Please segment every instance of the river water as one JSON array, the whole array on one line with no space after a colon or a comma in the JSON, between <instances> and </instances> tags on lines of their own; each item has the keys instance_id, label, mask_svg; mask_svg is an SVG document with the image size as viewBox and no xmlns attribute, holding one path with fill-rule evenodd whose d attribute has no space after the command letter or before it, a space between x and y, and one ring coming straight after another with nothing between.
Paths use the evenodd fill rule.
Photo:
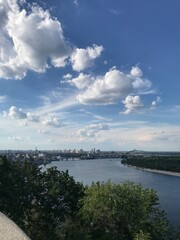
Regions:
<instances>
[{"instance_id":1,"label":"river water","mask_svg":"<svg viewBox=\"0 0 180 240\"><path fill-rule=\"evenodd\" d=\"M141 183L145 187L152 188L156 190L159 197L161 208L166 212L171 223L175 226L180 225L180 177L169 176L155 173L148 172L138 169L131 167L125 166L122 164L120 159L97 159L93 160L85 160L63 161L54 161L47 165L41 170L45 170L50 167L56 166L58 170L63 171L68 170L70 175L74 177L75 180L81 182L85 185L89 185L93 182L101 181L99 182L110 180L114 183L121 183L127 181L132 181L136 183Z\"/></svg>"}]
</instances>

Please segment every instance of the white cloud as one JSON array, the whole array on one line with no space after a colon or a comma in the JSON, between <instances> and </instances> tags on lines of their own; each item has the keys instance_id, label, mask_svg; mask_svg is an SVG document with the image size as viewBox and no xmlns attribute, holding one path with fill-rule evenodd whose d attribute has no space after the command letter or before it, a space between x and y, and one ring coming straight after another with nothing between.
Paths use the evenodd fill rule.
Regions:
<instances>
[{"instance_id":1,"label":"white cloud","mask_svg":"<svg viewBox=\"0 0 180 240\"><path fill-rule=\"evenodd\" d=\"M84 137L97 137L99 132L102 131L109 130L109 128L108 124L104 124L101 123L97 124L91 124L80 129L76 132L76 136L83 138Z\"/></svg>"},{"instance_id":2,"label":"white cloud","mask_svg":"<svg viewBox=\"0 0 180 240\"><path fill-rule=\"evenodd\" d=\"M69 83L75 86L79 89L83 89L87 87L93 83L95 79L94 78L92 75L88 74L86 74L80 73L78 77L72 79L67 81Z\"/></svg>"},{"instance_id":3,"label":"white cloud","mask_svg":"<svg viewBox=\"0 0 180 240\"><path fill-rule=\"evenodd\" d=\"M152 84L149 80L143 78L141 69L137 67L133 67L129 75L120 71L113 67L103 76L96 76L96 77L89 75L82 75L82 73L80 78L75 79L74 85L79 88L85 88L85 91L79 94L77 98L81 104L103 105L114 104L118 103L122 98L127 96L131 94L142 94L150 89ZM89 84L86 84L86 80L87 82Z\"/></svg>"},{"instance_id":4,"label":"white cloud","mask_svg":"<svg viewBox=\"0 0 180 240\"><path fill-rule=\"evenodd\" d=\"M69 74L64 75L63 78L64 79L71 79L72 77L72 75L68 73Z\"/></svg>"},{"instance_id":5,"label":"white cloud","mask_svg":"<svg viewBox=\"0 0 180 240\"><path fill-rule=\"evenodd\" d=\"M100 56L102 51L103 51L103 47L95 44L91 47L87 47L86 49L78 48L76 48L72 54L71 59L72 66L74 70L79 72L84 70L85 69L93 66L94 62L95 59Z\"/></svg>"},{"instance_id":6,"label":"white cloud","mask_svg":"<svg viewBox=\"0 0 180 240\"><path fill-rule=\"evenodd\" d=\"M44 10L36 4L28 4L28 11L22 7L24 1L10 0L0 0L0 40L1 44L0 49L0 78L9 79L21 79L26 76L28 69L39 73L43 73L50 67L65 67L67 63L71 63L74 70L77 71L81 71L92 66L96 58L100 56L104 48L95 44L91 47L85 49L72 46L69 41L65 39L62 27L61 22L51 16L49 10ZM73 2L77 5L78 1Z\"/></svg>"},{"instance_id":7,"label":"white cloud","mask_svg":"<svg viewBox=\"0 0 180 240\"><path fill-rule=\"evenodd\" d=\"M48 128L48 127L57 128L64 126L64 125L61 120L57 117L52 115L53 114L36 114L29 112L26 113L26 112L21 109L14 106L13 106L7 111L8 112L4 111L4 117L8 117L12 119L16 119L18 121L19 125L19 126L26 127L32 127L33 130L34 128L36 132L41 133L49 133ZM45 128L46 126L46 130Z\"/></svg>"},{"instance_id":8,"label":"white cloud","mask_svg":"<svg viewBox=\"0 0 180 240\"><path fill-rule=\"evenodd\" d=\"M39 122L40 120L40 116L33 114L29 112L27 114L27 119L30 121L35 122Z\"/></svg>"},{"instance_id":9,"label":"white cloud","mask_svg":"<svg viewBox=\"0 0 180 240\"><path fill-rule=\"evenodd\" d=\"M133 79L132 86L133 84L134 91L140 92L143 93L150 89L152 85L152 83L148 80L144 78L143 77L143 73L141 69L139 67L135 66L131 69L130 73Z\"/></svg>"},{"instance_id":10,"label":"white cloud","mask_svg":"<svg viewBox=\"0 0 180 240\"><path fill-rule=\"evenodd\" d=\"M139 67L135 66L133 66L130 72L130 74L134 77L142 77L143 75L142 71Z\"/></svg>"},{"instance_id":11,"label":"white cloud","mask_svg":"<svg viewBox=\"0 0 180 240\"><path fill-rule=\"evenodd\" d=\"M27 113L22 110L21 108L17 108L16 106L11 106L9 110L6 112L5 110L4 115L5 116L7 116L13 119L22 119L27 120L27 121L23 122L26 126L28 121L32 122L39 122L40 120L40 116L39 116L35 114L33 114L30 112Z\"/></svg>"},{"instance_id":12,"label":"white cloud","mask_svg":"<svg viewBox=\"0 0 180 240\"><path fill-rule=\"evenodd\" d=\"M122 101L122 102L125 106L126 109L124 113L123 111L124 114L128 114L132 112L136 111L142 108L145 105L143 105L139 96L130 96L130 95L126 97L125 100Z\"/></svg>"},{"instance_id":13,"label":"white cloud","mask_svg":"<svg viewBox=\"0 0 180 240\"><path fill-rule=\"evenodd\" d=\"M134 79L136 80L132 83L134 90L140 91L140 90L144 91L150 89L152 85L152 84L149 80L140 78L136 78L138 79Z\"/></svg>"},{"instance_id":14,"label":"white cloud","mask_svg":"<svg viewBox=\"0 0 180 240\"><path fill-rule=\"evenodd\" d=\"M18 141L22 141L24 139L20 136L11 136L13 137L8 137L9 140Z\"/></svg>"},{"instance_id":15,"label":"white cloud","mask_svg":"<svg viewBox=\"0 0 180 240\"><path fill-rule=\"evenodd\" d=\"M31 10L28 12L24 9L20 9L19 5L18 5L16 0L4 0L0 2L0 14L1 22L0 27L3 31L0 37L3 41L0 52L0 77L9 79L20 79L26 75L27 70L32 70L38 72L42 72L46 70L48 66L47 60L50 59L52 65L56 67L60 67L65 66L66 60L70 55L72 50L69 43L65 40L62 29L61 24L58 20L51 18L50 14L48 10L44 11L43 9L38 6L31 6Z\"/></svg>"},{"instance_id":16,"label":"white cloud","mask_svg":"<svg viewBox=\"0 0 180 240\"><path fill-rule=\"evenodd\" d=\"M27 114L24 112L23 112L21 108L18 109L17 107L13 106L11 106L9 110L6 114L7 114L7 116L11 117L13 119L26 119L27 118Z\"/></svg>"},{"instance_id":17,"label":"white cloud","mask_svg":"<svg viewBox=\"0 0 180 240\"><path fill-rule=\"evenodd\" d=\"M161 99L158 95L156 99L157 100L152 101L152 105L151 103L152 107L156 107L158 103L161 103Z\"/></svg>"},{"instance_id":18,"label":"white cloud","mask_svg":"<svg viewBox=\"0 0 180 240\"><path fill-rule=\"evenodd\" d=\"M46 126L49 126L58 128L63 126L63 125L59 118L55 117L54 117L48 116L50 117L47 117L42 120L42 124Z\"/></svg>"},{"instance_id":19,"label":"white cloud","mask_svg":"<svg viewBox=\"0 0 180 240\"><path fill-rule=\"evenodd\" d=\"M130 91L131 87L131 79L129 78L124 79L124 74L119 71L113 68L103 76L97 77L94 82L90 85L84 93L78 95L78 99L80 103L87 104L91 104L89 103L96 104L111 104L117 102L119 98L121 95L123 96Z\"/></svg>"},{"instance_id":20,"label":"white cloud","mask_svg":"<svg viewBox=\"0 0 180 240\"><path fill-rule=\"evenodd\" d=\"M127 94L132 91L132 81L130 77L125 75L121 72L116 69L117 68L112 68L104 75L106 76L101 76L97 77L95 81L90 85L84 93L78 95L78 99L80 103L85 104L105 105L110 104L117 103L121 97L125 96Z\"/></svg>"},{"instance_id":21,"label":"white cloud","mask_svg":"<svg viewBox=\"0 0 180 240\"><path fill-rule=\"evenodd\" d=\"M154 100L152 103L152 107L155 107L157 104L158 103Z\"/></svg>"}]
</instances>

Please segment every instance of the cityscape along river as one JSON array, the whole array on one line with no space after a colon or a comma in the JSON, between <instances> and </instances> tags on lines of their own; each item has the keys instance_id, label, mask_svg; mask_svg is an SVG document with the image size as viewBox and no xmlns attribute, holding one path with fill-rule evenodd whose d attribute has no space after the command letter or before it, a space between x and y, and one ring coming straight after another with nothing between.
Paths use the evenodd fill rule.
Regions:
<instances>
[{"instance_id":1,"label":"cityscape along river","mask_svg":"<svg viewBox=\"0 0 180 240\"><path fill-rule=\"evenodd\" d=\"M152 188L157 191L162 209L166 211L169 219L174 226L180 225L180 190L180 177L170 176L156 173L148 172L138 169L131 167L125 166L122 164L120 159L97 159L93 160L85 160L63 161L54 161L42 168L43 171L50 167L56 166L58 170L63 171L68 170L70 175L74 177L75 180L81 182L85 185L89 185L93 182L101 181L99 182L110 180L115 183L119 183L127 181L132 181L136 183L141 183L145 187Z\"/></svg>"}]
</instances>

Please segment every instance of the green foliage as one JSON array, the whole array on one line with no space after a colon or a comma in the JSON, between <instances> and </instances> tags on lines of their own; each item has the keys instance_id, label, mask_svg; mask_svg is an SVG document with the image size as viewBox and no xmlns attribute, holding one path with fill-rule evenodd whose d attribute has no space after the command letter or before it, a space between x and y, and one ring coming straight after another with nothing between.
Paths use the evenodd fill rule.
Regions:
<instances>
[{"instance_id":1,"label":"green foliage","mask_svg":"<svg viewBox=\"0 0 180 240\"><path fill-rule=\"evenodd\" d=\"M122 184L112 184L111 182L103 183L94 183L89 187L83 187L81 183L76 183L73 178L69 176L68 172L61 172L54 168L49 168L46 172L42 172L37 166L26 162L22 164L17 162L10 162L4 157L0 157L0 210L12 219L34 240L131 240L164 240L177 239L173 236L164 212L160 210L157 194L154 190L141 188L143 187L129 182Z\"/></svg>"},{"instance_id":2,"label":"green foliage","mask_svg":"<svg viewBox=\"0 0 180 240\"><path fill-rule=\"evenodd\" d=\"M59 237L60 240L92 240L91 235L92 234L88 233L86 228L77 216L76 218L72 220L73 219L67 219L67 220L62 226L61 224L57 230L57 233Z\"/></svg>"},{"instance_id":3,"label":"green foliage","mask_svg":"<svg viewBox=\"0 0 180 240\"><path fill-rule=\"evenodd\" d=\"M5 157L1 157L0 160L0 210L5 213L10 217L14 219L16 219L16 221L18 225L22 225L23 223L23 219L22 217L31 202L32 198L32 191L34 179L36 176L36 181L40 173L40 170L36 167L27 163L26 163L22 166L20 163L16 162L17 163L9 162Z\"/></svg>"},{"instance_id":4,"label":"green foliage","mask_svg":"<svg viewBox=\"0 0 180 240\"><path fill-rule=\"evenodd\" d=\"M180 156L153 156L149 157L137 156L126 156L121 162L124 164L130 165L142 168L154 169L159 170L169 171L176 172L180 172Z\"/></svg>"},{"instance_id":5,"label":"green foliage","mask_svg":"<svg viewBox=\"0 0 180 240\"><path fill-rule=\"evenodd\" d=\"M140 232L136 234L135 238L133 239L136 240L152 240L152 237L151 239L150 234L146 233L143 233L143 231L141 229Z\"/></svg>"},{"instance_id":6,"label":"green foliage","mask_svg":"<svg viewBox=\"0 0 180 240\"><path fill-rule=\"evenodd\" d=\"M69 176L68 172L61 172L54 168L49 169L45 172L41 172L37 166L30 163L25 163L21 164L17 162L10 162L4 157L0 157L0 210L12 219L33 239L39 240L52 239L54 240L59 239L56 233L56 229L69 218L73 218L78 208L78 201L83 195L83 185L75 182L73 178Z\"/></svg>"},{"instance_id":7,"label":"green foliage","mask_svg":"<svg viewBox=\"0 0 180 240\"><path fill-rule=\"evenodd\" d=\"M82 221L86 228L88 233L91 234L91 239L137 239L141 237L142 233L146 236L146 239L151 238L154 240L160 240L171 239L170 229L164 212L159 209L158 202L158 198L155 191L150 189L143 189L141 185L136 185L132 183L115 184L109 183L97 183L86 189L85 196L82 201L82 207L80 210Z\"/></svg>"}]
</instances>

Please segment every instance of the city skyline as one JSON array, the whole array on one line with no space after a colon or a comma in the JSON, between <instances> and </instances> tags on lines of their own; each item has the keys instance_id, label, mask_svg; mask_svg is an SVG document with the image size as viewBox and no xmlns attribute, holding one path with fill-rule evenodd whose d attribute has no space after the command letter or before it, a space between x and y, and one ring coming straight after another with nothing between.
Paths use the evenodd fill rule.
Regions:
<instances>
[{"instance_id":1,"label":"city skyline","mask_svg":"<svg viewBox=\"0 0 180 240\"><path fill-rule=\"evenodd\" d=\"M179 81L180 47L180 30L177 25L180 20L179 10L180 4L178 0L169 1L147 2L140 0L135 1L95 0L90 1L86 0L36 1L1 0L0 5L0 139L1 144L0 149L34 149L35 145L39 149L95 149L122 151L137 149L148 151L179 151L180 139L180 102L179 95L180 85Z\"/></svg>"}]
</instances>

